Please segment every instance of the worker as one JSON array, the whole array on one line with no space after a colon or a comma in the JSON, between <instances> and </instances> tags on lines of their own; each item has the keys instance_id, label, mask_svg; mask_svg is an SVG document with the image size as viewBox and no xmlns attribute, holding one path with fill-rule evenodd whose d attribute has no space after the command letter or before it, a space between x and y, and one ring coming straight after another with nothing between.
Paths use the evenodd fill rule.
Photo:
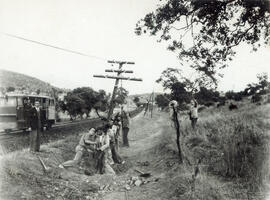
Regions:
<instances>
[{"instance_id":1,"label":"worker","mask_svg":"<svg viewBox=\"0 0 270 200\"><path fill-rule=\"evenodd\" d=\"M104 130L100 138L100 142L101 146L97 148L98 151L102 151L104 154L104 162L105 174L108 174L115 175L115 173L113 169L110 165L109 159L110 153L109 155L110 147L110 135L109 137L110 131L110 127L112 127L108 124L106 124L104 128Z\"/></svg>"},{"instance_id":2,"label":"worker","mask_svg":"<svg viewBox=\"0 0 270 200\"><path fill-rule=\"evenodd\" d=\"M190 118L191 122L191 125L194 130L198 119L198 104L196 100L191 100L191 105L189 113Z\"/></svg>"},{"instance_id":3,"label":"worker","mask_svg":"<svg viewBox=\"0 0 270 200\"><path fill-rule=\"evenodd\" d=\"M129 130L130 118L129 113L126 112L123 108L122 106L121 109L121 114L122 130L123 146L125 147L129 147L128 134Z\"/></svg>"},{"instance_id":4,"label":"worker","mask_svg":"<svg viewBox=\"0 0 270 200\"><path fill-rule=\"evenodd\" d=\"M119 125L118 121L114 120L112 120L109 125L110 125L110 129L108 129L108 134L110 137L110 146L112 158L114 162L115 163L119 164L123 164L125 163L122 159L118 152L118 148L116 147L118 144L118 133Z\"/></svg>"},{"instance_id":5,"label":"worker","mask_svg":"<svg viewBox=\"0 0 270 200\"><path fill-rule=\"evenodd\" d=\"M78 162L80 162L83 155L83 154L87 152L87 150L92 151L92 152L95 151L97 143L96 139L95 130L94 128L91 128L88 132L83 134L80 140L78 145L77 145L75 149L76 153L76 154L73 160L70 160L63 163L59 165L60 168L69 167L73 166L80 163Z\"/></svg>"}]
</instances>

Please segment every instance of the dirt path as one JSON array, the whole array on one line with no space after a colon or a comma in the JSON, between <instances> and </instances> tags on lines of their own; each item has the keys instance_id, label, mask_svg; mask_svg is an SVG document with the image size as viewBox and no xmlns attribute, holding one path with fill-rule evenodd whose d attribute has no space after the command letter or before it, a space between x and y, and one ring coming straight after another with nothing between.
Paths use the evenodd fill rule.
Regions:
<instances>
[{"instance_id":1,"label":"dirt path","mask_svg":"<svg viewBox=\"0 0 270 200\"><path fill-rule=\"evenodd\" d=\"M118 181L125 183L120 187L113 191L104 195L103 199L106 200L144 199L152 199L153 192L151 191L158 189L158 183L156 182L161 175L154 168L153 164L157 161L158 157L154 157L153 153L153 149L160 143L162 131L161 128L164 122L161 117L156 116L152 119L147 116L145 118L142 113L132 120L129 134L130 146L129 148L120 148L120 154L125 158L127 162L131 163L131 168L125 173L117 176ZM142 178L138 176L138 172L133 171L137 169L144 172L151 172L152 176L148 178ZM137 186L131 184L130 179L139 179L138 184L142 181L143 185Z\"/></svg>"}]
</instances>

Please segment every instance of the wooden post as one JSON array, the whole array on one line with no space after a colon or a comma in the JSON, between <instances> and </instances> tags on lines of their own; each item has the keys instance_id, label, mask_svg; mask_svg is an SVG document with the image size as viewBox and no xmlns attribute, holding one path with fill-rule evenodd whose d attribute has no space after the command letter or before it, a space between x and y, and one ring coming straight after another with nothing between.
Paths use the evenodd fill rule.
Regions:
<instances>
[{"instance_id":1,"label":"wooden post","mask_svg":"<svg viewBox=\"0 0 270 200\"><path fill-rule=\"evenodd\" d=\"M110 102L108 115L107 118L109 120L113 112L115 106L114 103L115 105L114 101L116 94L116 93L118 89L119 79L116 79L115 82L114 88L113 90L112 97ZM121 69L123 64L121 62L119 65L119 72L118 70L117 75L118 77L121 73Z\"/></svg>"},{"instance_id":2,"label":"wooden post","mask_svg":"<svg viewBox=\"0 0 270 200\"><path fill-rule=\"evenodd\" d=\"M118 70L108 69L104 71L107 72L117 72L117 76L111 76L105 75L107 76L101 75L95 75L92 77L101 78L105 78L116 79L110 103L109 107L108 116L107 114L107 119L110 119L113 113L113 112L115 105L115 101L114 103L115 98L118 88L119 80L139 81L142 81L142 79L138 78L132 78L119 76L123 73L133 73L133 71L131 70L122 70L123 63L124 64L135 64L134 62L118 61L108 61L108 63L115 63L119 64L119 68Z\"/></svg>"},{"instance_id":3,"label":"wooden post","mask_svg":"<svg viewBox=\"0 0 270 200\"><path fill-rule=\"evenodd\" d=\"M179 158L179 162L181 163L183 162L181 149L180 142L180 126L178 118L178 114L174 106L172 106L173 110L173 118L176 131L177 138L176 141L178 149Z\"/></svg>"}]
</instances>

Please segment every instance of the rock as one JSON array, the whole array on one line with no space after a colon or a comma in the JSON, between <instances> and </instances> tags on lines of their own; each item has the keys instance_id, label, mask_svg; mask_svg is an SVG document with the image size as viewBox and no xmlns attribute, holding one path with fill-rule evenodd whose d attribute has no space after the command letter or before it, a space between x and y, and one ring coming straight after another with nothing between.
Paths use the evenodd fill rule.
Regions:
<instances>
[{"instance_id":1,"label":"rock","mask_svg":"<svg viewBox=\"0 0 270 200\"><path fill-rule=\"evenodd\" d=\"M134 186L138 186L142 185L142 181L140 180L136 180L134 184L136 185Z\"/></svg>"},{"instance_id":2,"label":"rock","mask_svg":"<svg viewBox=\"0 0 270 200\"><path fill-rule=\"evenodd\" d=\"M138 176L134 176L130 178L132 179L130 180L135 181L139 179L139 177Z\"/></svg>"},{"instance_id":3,"label":"rock","mask_svg":"<svg viewBox=\"0 0 270 200\"><path fill-rule=\"evenodd\" d=\"M130 190L132 188L128 185L126 185L123 187L127 190Z\"/></svg>"},{"instance_id":4,"label":"rock","mask_svg":"<svg viewBox=\"0 0 270 200\"><path fill-rule=\"evenodd\" d=\"M142 184L146 184L150 182L151 181L146 180L142 182L144 183Z\"/></svg>"}]
</instances>

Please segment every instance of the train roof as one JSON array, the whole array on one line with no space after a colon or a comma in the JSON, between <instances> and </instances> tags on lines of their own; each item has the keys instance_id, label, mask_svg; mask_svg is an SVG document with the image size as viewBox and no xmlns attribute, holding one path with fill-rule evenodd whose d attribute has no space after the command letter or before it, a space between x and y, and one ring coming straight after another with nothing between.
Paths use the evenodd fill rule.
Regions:
<instances>
[{"instance_id":1,"label":"train roof","mask_svg":"<svg viewBox=\"0 0 270 200\"><path fill-rule=\"evenodd\" d=\"M40 98L55 99L53 97L41 95L36 95L32 94L34 95L24 94L18 94L14 93L13 95L13 93L11 94L1 95L0 97L7 97L5 96L12 97L29 97Z\"/></svg>"}]
</instances>

